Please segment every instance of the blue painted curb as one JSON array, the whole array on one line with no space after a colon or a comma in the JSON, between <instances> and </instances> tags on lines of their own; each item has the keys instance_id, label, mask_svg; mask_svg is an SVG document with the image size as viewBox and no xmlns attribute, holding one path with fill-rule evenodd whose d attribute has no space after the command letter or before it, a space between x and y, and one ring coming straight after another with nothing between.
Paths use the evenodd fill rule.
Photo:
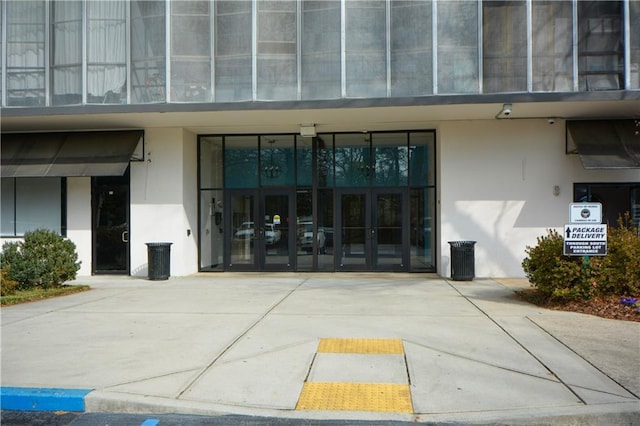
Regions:
<instances>
[{"instance_id":1,"label":"blue painted curb","mask_svg":"<svg viewBox=\"0 0 640 426\"><path fill-rule=\"evenodd\" d=\"M62 411L83 412L85 409L84 397L93 389L72 389L50 388L32 388L10 387L0 387L0 405L2 409L24 411Z\"/></svg>"}]
</instances>

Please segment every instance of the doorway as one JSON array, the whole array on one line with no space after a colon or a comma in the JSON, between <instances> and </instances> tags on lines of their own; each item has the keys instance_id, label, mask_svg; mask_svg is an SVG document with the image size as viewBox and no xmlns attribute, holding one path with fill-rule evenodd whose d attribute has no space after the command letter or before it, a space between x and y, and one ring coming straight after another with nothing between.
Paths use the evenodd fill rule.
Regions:
<instances>
[{"instance_id":1,"label":"doorway","mask_svg":"<svg viewBox=\"0 0 640 426\"><path fill-rule=\"evenodd\" d=\"M226 241L227 246L225 263L228 271L253 271L258 270L281 271L294 271L295 252L295 228L293 194L291 190L264 189L266 190L238 190L228 191L226 205L230 208L225 228L231 230Z\"/></svg>"},{"instance_id":2,"label":"doorway","mask_svg":"<svg viewBox=\"0 0 640 426\"><path fill-rule=\"evenodd\" d=\"M337 231L335 236L336 240L338 270L351 271L390 271L399 272L408 270L408 253L406 241L407 230L406 199L406 191L399 189L359 189L355 190L342 190L338 192L337 201Z\"/></svg>"},{"instance_id":3,"label":"doorway","mask_svg":"<svg viewBox=\"0 0 640 426\"><path fill-rule=\"evenodd\" d=\"M92 274L129 274L130 264L129 225L129 207L130 203L129 194L129 170L122 176L92 177Z\"/></svg>"}]
</instances>

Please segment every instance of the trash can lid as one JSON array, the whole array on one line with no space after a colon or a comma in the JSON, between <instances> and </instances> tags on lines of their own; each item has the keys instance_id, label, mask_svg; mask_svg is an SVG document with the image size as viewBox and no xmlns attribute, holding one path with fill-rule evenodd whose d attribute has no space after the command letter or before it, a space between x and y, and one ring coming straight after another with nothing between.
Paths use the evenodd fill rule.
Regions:
<instances>
[{"instance_id":1,"label":"trash can lid","mask_svg":"<svg viewBox=\"0 0 640 426\"><path fill-rule=\"evenodd\" d=\"M475 242L477 241L450 241L448 242L451 246L455 247L472 246L477 243Z\"/></svg>"},{"instance_id":2,"label":"trash can lid","mask_svg":"<svg viewBox=\"0 0 640 426\"><path fill-rule=\"evenodd\" d=\"M173 244L172 242L147 242L146 245L150 247L165 246L169 246Z\"/></svg>"}]
</instances>

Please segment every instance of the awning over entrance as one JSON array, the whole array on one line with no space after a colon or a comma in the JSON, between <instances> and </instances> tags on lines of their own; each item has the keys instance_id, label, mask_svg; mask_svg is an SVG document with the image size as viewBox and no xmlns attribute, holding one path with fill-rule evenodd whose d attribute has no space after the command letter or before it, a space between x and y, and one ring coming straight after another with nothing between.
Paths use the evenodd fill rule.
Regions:
<instances>
[{"instance_id":1,"label":"awning over entrance","mask_svg":"<svg viewBox=\"0 0 640 426\"><path fill-rule=\"evenodd\" d=\"M124 174L129 163L133 158L136 148L143 138L144 130L127 131L67 132L2 134L1 142L1 177L43 177L47 176L58 177L85 176L120 176Z\"/></svg>"},{"instance_id":2,"label":"awning over entrance","mask_svg":"<svg viewBox=\"0 0 640 426\"><path fill-rule=\"evenodd\" d=\"M603 120L567 121L567 136L578 152L585 169L634 168L640 168L640 120Z\"/></svg>"}]
</instances>

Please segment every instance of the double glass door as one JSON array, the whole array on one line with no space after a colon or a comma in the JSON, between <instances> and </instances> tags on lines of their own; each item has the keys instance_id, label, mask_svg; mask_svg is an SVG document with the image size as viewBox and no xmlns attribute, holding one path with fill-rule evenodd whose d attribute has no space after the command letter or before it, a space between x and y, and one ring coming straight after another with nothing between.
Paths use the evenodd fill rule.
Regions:
<instances>
[{"instance_id":1,"label":"double glass door","mask_svg":"<svg viewBox=\"0 0 640 426\"><path fill-rule=\"evenodd\" d=\"M226 205L229 206L229 214L225 216L227 221L225 228L231 230L226 242L225 259L226 269L230 271L254 271L258 270L289 271L294 269L295 251L295 219L293 195L289 190L234 190L228 192Z\"/></svg>"},{"instance_id":2,"label":"double glass door","mask_svg":"<svg viewBox=\"0 0 640 426\"><path fill-rule=\"evenodd\" d=\"M408 271L408 253L406 241L407 230L406 205L406 192L401 189L358 189L356 190L340 190L337 195L337 219L335 236L336 242L337 270L352 271L367 270L390 271Z\"/></svg>"}]
</instances>

